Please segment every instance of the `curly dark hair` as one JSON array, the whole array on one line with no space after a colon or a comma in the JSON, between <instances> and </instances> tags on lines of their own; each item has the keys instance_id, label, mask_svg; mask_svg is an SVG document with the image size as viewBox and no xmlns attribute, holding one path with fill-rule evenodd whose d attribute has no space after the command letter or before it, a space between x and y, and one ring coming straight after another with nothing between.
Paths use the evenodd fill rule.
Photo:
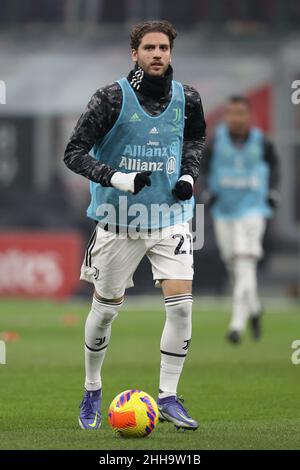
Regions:
<instances>
[{"instance_id":1,"label":"curly dark hair","mask_svg":"<svg viewBox=\"0 0 300 470\"><path fill-rule=\"evenodd\" d=\"M165 34L169 37L170 43L170 47L172 50L174 41L177 35L176 31L172 24L169 21L163 20L161 21L147 21L134 25L132 28L130 36L130 44L131 48L137 50L140 44L142 39L147 33L154 32L160 32Z\"/></svg>"}]
</instances>

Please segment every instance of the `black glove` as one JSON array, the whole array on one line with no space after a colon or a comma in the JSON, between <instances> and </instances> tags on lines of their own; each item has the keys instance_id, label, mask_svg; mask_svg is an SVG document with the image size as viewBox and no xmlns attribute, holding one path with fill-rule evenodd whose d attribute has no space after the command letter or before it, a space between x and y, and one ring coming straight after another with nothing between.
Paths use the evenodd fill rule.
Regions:
<instances>
[{"instance_id":1,"label":"black glove","mask_svg":"<svg viewBox=\"0 0 300 470\"><path fill-rule=\"evenodd\" d=\"M207 200L207 204L208 208L212 208L215 203L217 202L218 198L217 194L213 193L210 197L208 201Z\"/></svg>"},{"instance_id":2,"label":"black glove","mask_svg":"<svg viewBox=\"0 0 300 470\"><path fill-rule=\"evenodd\" d=\"M205 206L207 206L208 209L212 208L212 206L216 203L218 199L218 195L215 193L210 192L207 188L206 190L203 191L202 195L202 199Z\"/></svg>"},{"instance_id":3,"label":"black glove","mask_svg":"<svg viewBox=\"0 0 300 470\"><path fill-rule=\"evenodd\" d=\"M150 177L152 173L151 171L144 171L146 172L137 173L134 180L134 190L133 194L136 195L140 190L146 186L151 186L151 181Z\"/></svg>"},{"instance_id":4,"label":"black glove","mask_svg":"<svg viewBox=\"0 0 300 470\"><path fill-rule=\"evenodd\" d=\"M190 199L193 195L193 187L189 182L182 180L178 180L172 192L175 197L180 200L186 200Z\"/></svg>"},{"instance_id":5,"label":"black glove","mask_svg":"<svg viewBox=\"0 0 300 470\"><path fill-rule=\"evenodd\" d=\"M271 208L272 209L274 210L277 209L277 205L278 205L277 201L276 201L272 198L269 197L267 200L268 204Z\"/></svg>"},{"instance_id":6,"label":"black glove","mask_svg":"<svg viewBox=\"0 0 300 470\"><path fill-rule=\"evenodd\" d=\"M270 190L268 194L267 200L268 204L271 208L271 209L275 210L277 209L280 197L280 195L278 191L274 190Z\"/></svg>"},{"instance_id":7,"label":"black glove","mask_svg":"<svg viewBox=\"0 0 300 470\"><path fill-rule=\"evenodd\" d=\"M130 192L136 195L143 187L147 186L151 186L150 176L152 173L150 170L145 172L129 172L131 173L115 172L112 176L110 182L113 187L121 191L125 191Z\"/></svg>"}]
</instances>

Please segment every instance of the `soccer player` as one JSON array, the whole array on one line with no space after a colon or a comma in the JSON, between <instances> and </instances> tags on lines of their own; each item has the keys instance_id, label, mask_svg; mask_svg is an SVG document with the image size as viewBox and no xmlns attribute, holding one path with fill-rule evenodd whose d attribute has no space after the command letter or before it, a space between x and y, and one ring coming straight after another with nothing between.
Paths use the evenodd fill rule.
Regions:
<instances>
[{"instance_id":1,"label":"soccer player","mask_svg":"<svg viewBox=\"0 0 300 470\"><path fill-rule=\"evenodd\" d=\"M261 130L251 125L251 113L249 101L244 96L232 96L226 106L224 123L218 126L211 142L207 145L203 162L203 171L207 176L207 184L208 188L205 199L211 209L217 243L223 260L231 277L233 288L233 297L232 316L228 333L228 340L235 344L239 343L249 318L253 339L259 339L261 332L261 317L262 309L257 290L257 262L263 256L262 243L267 219L271 217L279 199L278 187L279 175L278 160L273 145Z\"/></svg>"},{"instance_id":2,"label":"soccer player","mask_svg":"<svg viewBox=\"0 0 300 470\"><path fill-rule=\"evenodd\" d=\"M154 281L161 286L164 296L166 319L160 345L161 359L158 404L161 419L187 429L196 429L199 425L188 413L177 395L177 387L191 340L192 318L192 290L193 268L192 241L188 221L193 215L193 187L199 173L199 166L205 143L205 124L200 96L195 89L173 80L173 70L171 66L171 54L176 32L168 21L148 21L134 26L131 32L131 56L135 66L126 77L96 91L78 122L66 148L64 161L71 170L90 179L91 202L86 214L98 223L88 245L81 271L81 279L93 283L95 289L91 309L85 324L85 391L80 407L79 425L86 430L100 428L102 387L101 370L110 339L112 322L117 316L123 302L125 289L133 286L132 276L145 254L151 262ZM166 217L160 217L158 222L148 215L151 208L158 204L176 208ZM137 204L143 213L134 236L130 231L133 221L132 213Z\"/></svg>"}]
</instances>

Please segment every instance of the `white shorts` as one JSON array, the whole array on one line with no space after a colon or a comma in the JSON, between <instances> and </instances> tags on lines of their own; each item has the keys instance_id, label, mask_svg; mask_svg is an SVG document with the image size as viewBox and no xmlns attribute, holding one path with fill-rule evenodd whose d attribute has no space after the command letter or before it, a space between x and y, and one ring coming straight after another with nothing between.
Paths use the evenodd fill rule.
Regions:
<instances>
[{"instance_id":1,"label":"white shorts","mask_svg":"<svg viewBox=\"0 0 300 470\"><path fill-rule=\"evenodd\" d=\"M193 280L193 257L192 236L189 229L189 225L187 222L155 231L151 236L141 236L137 239L107 231L98 225L95 230L88 244L85 254L85 258L82 265L80 279L94 284L96 292L102 297L110 299L122 297L126 289L134 285L132 277L142 259L146 255L150 261L152 267L153 279L157 281L168 279Z\"/></svg>"},{"instance_id":2,"label":"white shorts","mask_svg":"<svg viewBox=\"0 0 300 470\"><path fill-rule=\"evenodd\" d=\"M263 254L262 243L265 230L266 222L264 218L260 216L251 216L232 220L218 219L214 219L214 226L217 244L224 261L230 261L233 257L243 255L248 256L252 256L257 258L261 258Z\"/></svg>"}]
</instances>

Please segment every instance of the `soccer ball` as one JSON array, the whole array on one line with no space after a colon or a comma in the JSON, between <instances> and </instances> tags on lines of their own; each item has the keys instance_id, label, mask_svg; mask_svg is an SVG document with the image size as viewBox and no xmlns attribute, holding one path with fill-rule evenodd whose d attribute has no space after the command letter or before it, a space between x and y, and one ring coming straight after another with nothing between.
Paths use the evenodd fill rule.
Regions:
<instances>
[{"instance_id":1,"label":"soccer ball","mask_svg":"<svg viewBox=\"0 0 300 470\"><path fill-rule=\"evenodd\" d=\"M132 389L123 392L116 396L109 406L108 415L108 421L110 425L116 433L125 438L132 437L146 437L152 432L156 425L158 420L158 408L154 399L148 394L140 390Z\"/></svg>"}]
</instances>

